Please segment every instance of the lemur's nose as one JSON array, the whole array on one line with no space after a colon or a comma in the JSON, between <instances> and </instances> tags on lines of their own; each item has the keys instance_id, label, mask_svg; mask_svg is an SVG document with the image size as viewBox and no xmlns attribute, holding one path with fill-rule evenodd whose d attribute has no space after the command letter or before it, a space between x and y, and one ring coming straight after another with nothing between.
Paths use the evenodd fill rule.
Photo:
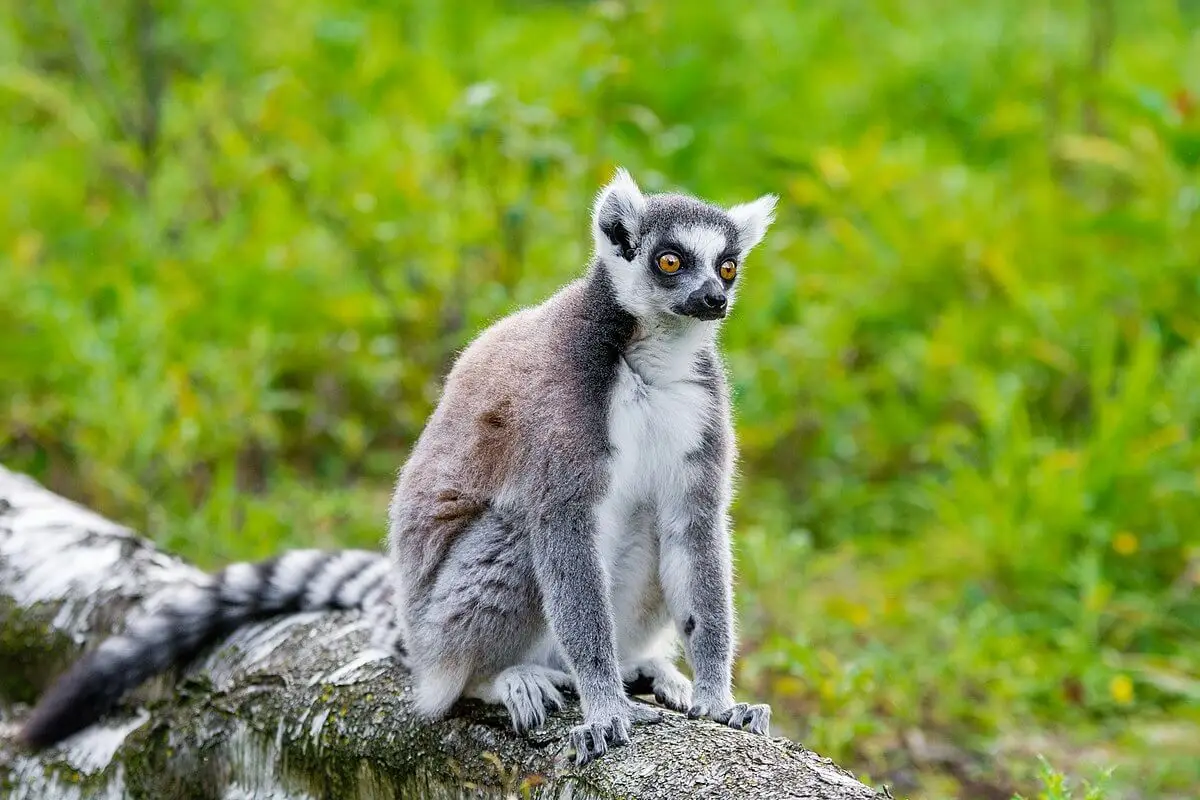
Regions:
<instances>
[{"instance_id":1,"label":"lemur's nose","mask_svg":"<svg viewBox=\"0 0 1200 800\"><path fill-rule=\"evenodd\" d=\"M727 300L726 296L723 292L715 291L709 291L703 296L702 301L707 308L714 310L721 310L726 306Z\"/></svg>"}]
</instances>

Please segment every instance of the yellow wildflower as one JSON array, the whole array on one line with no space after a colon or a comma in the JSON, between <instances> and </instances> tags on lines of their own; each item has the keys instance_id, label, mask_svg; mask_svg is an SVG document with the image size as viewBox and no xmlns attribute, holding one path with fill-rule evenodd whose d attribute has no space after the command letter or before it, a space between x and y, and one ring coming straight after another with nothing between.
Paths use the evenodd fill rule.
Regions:
<instances>
[{"instance_id":1,"label":"yellow wildflower","mask_svg":"<svg viewBox=\"0 0 1200 800\"><path fill-rule=\"evenodd\" d=\"M1113 541L1113 549L1119 554L1125 556L1129 556L1137 552L1139 545L1137 537L1132 533L1126 531L1118 534Z\"/></svg>"},{"instance_id":2,"label":"yellow wildflower","mask_svg":"<svg viewBox=\"0 0 1200 800\"><path fill-rule=\"evenodd\" d=\"M1121 705L1129 705L1134 700L1134 688L1132 680L1123 673L1112 678L1109 684L1110 693L1115 702Z\"/></svg>"}]
</instances>

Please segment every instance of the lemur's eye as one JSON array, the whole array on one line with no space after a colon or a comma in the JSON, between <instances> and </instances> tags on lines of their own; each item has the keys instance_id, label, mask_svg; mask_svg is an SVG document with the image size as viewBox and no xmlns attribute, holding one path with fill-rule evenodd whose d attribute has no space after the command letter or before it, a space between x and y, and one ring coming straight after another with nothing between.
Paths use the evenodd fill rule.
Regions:
<instances>
[{"instance_id":1,"label":"lemur's eye","mask_svg":"<svg viewBox=\"0 0 1200 800\"><path fill-rule=\"evenodd\" d=\"M658 261L658 266L661 271L668 274L672 274L676 272L680 269L682 263L680 258L676 253L668 252L659 256Z\"/></svg>"},{"instance_id":2,"label":"lemur's eye","mask_svg":"<svg viewBox=\"0 0 1200 800\"><path fill-rule=\"evenodd\" d=\"M727 281L731 281L737 276L737 266L734 260L725 260L720 266L719 271L721 278Z\"/></svg>"}]
</instances>

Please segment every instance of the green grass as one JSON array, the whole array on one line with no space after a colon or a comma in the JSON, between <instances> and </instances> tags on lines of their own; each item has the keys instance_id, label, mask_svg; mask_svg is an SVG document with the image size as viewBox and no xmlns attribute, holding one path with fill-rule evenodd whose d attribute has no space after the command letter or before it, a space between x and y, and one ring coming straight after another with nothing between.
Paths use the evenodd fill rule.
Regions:
<instances>
[{"instance_id":1,"label":"green grass","mask_svg":"<svg viewBox=\"0 0 1200 800\"><path fill-rule=\"evenodd\" d=\"M743 474L736 512L742 642L740 693L774 702L776 727L904 797L1065 797L1041 771L1041 755L1080 786L1110 772L1105 790L1120 798L1187 797L1200 782L1200 443L1200 8L1194 0L1122 2L1106 27L1103 0L1032 3L871 0L735 3L429 2L180 0L138 19L139 0L6 1L0 38L0 170L0 460L210 566L294 546L378 545L392 476L437 398L439 381L458 348L492 319L543 297L578 272L587 253L587 212L596 188L622 163L650 190L678 187L726 204L780 192L779 222L747 266L738 307L723 336L737 396Z\"/></svg>"}]
</instances>

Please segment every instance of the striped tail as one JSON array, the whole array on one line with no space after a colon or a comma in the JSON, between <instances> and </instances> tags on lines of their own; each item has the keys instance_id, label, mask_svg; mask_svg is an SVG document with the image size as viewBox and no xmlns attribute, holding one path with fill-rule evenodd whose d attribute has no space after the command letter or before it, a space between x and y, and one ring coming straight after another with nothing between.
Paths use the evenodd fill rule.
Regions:
<instances>
[{"instance_id":1,"label":"striped tail","mask_svg":"<svg viewBox=\"0 0 1200 800\"><path fill-rule=\"evenodd\" d=\"M202 584L170 589L161 604L131 620L122 634L112 637L82 657L53 684L39 700L19 735L28 746L48 747L100 720L129 691L154 675L192 660L207 646L249 622L277 615L307 611L375 607L389 598L393 583L388 578L393 565L383 554L360 550L326 551L298 549L259 563L236 563L207 578Z\"/></svg>"}]
</instances>

